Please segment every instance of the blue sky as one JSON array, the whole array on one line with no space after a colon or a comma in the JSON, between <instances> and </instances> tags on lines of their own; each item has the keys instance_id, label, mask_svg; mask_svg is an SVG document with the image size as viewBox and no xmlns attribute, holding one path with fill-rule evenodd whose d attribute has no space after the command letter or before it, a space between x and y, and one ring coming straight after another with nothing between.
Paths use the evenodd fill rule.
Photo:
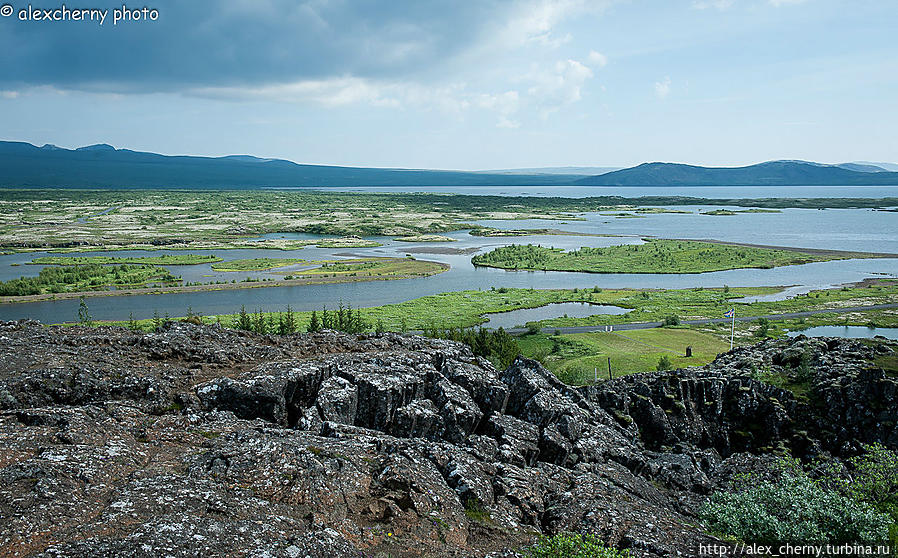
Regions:
<instances>
[{"instance_id":1,"label":"blue sky","mask_svg":"<svg viewBox=\"0 0 898 558\"><path fill-rule=\"evenodd\" d=\"M146 5L159 11L156 21L110 23L116 3L66 6L110 9L106 23L82 21L20 21L21 0L9 0L14 14L0 19L0 138L75 147L99 142L168 154L222 155L244 153L309 163L432 168L477 169L575 165L624 166L657 160L712 165L738 165L773 159L805 159L825 162L898 160L898 40L895 32L898 4L895 0L594 0L377 1L373 0L231 0L157 1ZM34 7L53 8L63 4L31 2Z\"/></svg>"}]
</instances>

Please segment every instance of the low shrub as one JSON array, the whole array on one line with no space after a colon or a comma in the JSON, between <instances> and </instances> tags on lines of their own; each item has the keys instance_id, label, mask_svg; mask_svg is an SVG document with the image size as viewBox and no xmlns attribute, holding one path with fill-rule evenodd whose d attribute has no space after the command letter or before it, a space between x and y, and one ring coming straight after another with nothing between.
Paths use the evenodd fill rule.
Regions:
<instances>
[{"instance_id":1,"label":"low shrub","mask_svg":"<svg viewBox=\"0 0 898 558\"><path fill-rule=\"evenodd\" d=\"M629 558L633 556L628 550L621 551L606 545L596 536L589 534L583 535L575 533L559 533L550 537L542 536L538 542L527 550L526 557L531 558Z\"/></svg>"},{"instance_id":2,"label":"low shrub","mask_svg":"<svg viewBox=\"0 0 898 558\"><path fill-rule=\"evenodd\" d=\"M753 482L748 477L734 492L715 492L700 511L700 519L714 532L749 543L776 546L790 543L821 544L867 543L880 544L888 540L890 520L888 515L878 512L868 503L852 498L838 490L812 479L797 466L783 472L778 482Z\"/></svg>"}]
</instances>

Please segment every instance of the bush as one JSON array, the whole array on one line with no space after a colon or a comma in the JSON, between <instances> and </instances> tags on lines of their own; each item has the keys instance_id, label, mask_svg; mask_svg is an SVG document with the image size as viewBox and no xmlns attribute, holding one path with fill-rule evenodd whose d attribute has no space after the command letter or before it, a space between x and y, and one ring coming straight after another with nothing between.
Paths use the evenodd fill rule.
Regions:
<instances>
[{"instance_id":1,"label":"bush","mask_svg":"<svg viewBox=\"0 0 898 558\"><path fill-rule=\"evenodd\" d=\"M527 558L628 558L633 555L627 550L621 551L605 545L598 537L590 534L582 535L574 533L559 533L551 537L542 536L538 542L527 550Z\"/></svg>"},{"instance_id":2,"label":"bush","mask_svg":"<svg viewBox=\"0 0 898 558\"><path fill-rule=\"evenodd\" d=\"M664 318L663 322L663 326L677 326L681 324L679 316L675 315L669 315Z\"/></svg>"},{"instance_id":3,"label":"bush","mask_svg":"<svg viewBox=\"0 0 898 558\"><path fill-rule=\"evenodd\" d=\"M892 523L889 529L889 541L895 551L898 551L898 453L888 449L878 443L865 447L867 453L853 458L849 462L853 470L851 481L844 486L849 497L869 504L877 510L890 516Z\"/></svg>"},{"instance_id":4,"label":"bush","mask_svg":"<svg viewBox=\"0 0 898 558\"><path fill-rule=\"evenodd\" d=\"M751 482L750 477L734 492L716 492L700 510L699 516L712 531L750 543L767 545L798 544L832 544L857 543L880 544L888 540L889 517L876 511L868 504L855 500L811 479L800 468L783 472L778 482Z\"/></svg>"},{"instance_id":5,"label":"bush","mask_svg":"<svg viewBox=\"0 0 898 558\"><path fill-rule=\"evenodd\" d=\"M658 371L666 371L672 369L672 363L667 355L662 355L659 359L656 369Z\"/></svg>"},{"instance_id":6,"label":"bush","mask_svg":"<svg viewBox=\"0 0 898 558\"><path fill-rule=\"evenodd\" d=\"M764 338L767 336L769 328L769 322L766 318L761 317L757 321L759 328L754 332L754 336L760 338Z\"/></svg>"},{"instance_id":7,"label":"bush","mask_svg":"<svg viewBox=\"0 0 898 558\"><path fill-rule=\"evenodd\" d=\"M851 459L850 463L854 470L848 489L849 494L856 499L865 501L884 512L888 512L898 521L898 453L894 452L879 444L865 446L866 453Z\"/></svg>"}]
</instances>

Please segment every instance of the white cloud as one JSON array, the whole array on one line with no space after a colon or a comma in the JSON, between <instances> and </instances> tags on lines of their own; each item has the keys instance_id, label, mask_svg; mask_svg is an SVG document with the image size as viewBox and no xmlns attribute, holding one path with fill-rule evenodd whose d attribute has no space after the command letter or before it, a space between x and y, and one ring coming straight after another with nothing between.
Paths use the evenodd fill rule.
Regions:
<instances>
[{"instance_id":1,"label":"white cloud","mask_svg":"<svg viewBox=\"0 0 898 558\"><path fill-rule=\"evenodd\" d=\"M488 110L495 111L500 116L496 127L505 128L516 128L520 127L520 122L511 117L517 113L520 107L520 96L517 91L512 90L504 93L492 95L490 94L481 94L474 97L473 103L476 107Z\"/></svg>"},{"instance_id":2,"label":"white cloud","mask_svg":"<svg viewBox=\"0 0 898 558\"><path fill-rule=\"evenodd\" d=\"M599 52L592 50L588 56L588 61L590 65L601 68L607 65L608 61L607 56Z\"/></svg>"},{"instance_id":3,"label":"white cloud","mask_svg":"<svg viewBox=\"0 0 898 558\"><path fill-rule=\"evenodd\" d=\"M655 82L654 87L656 96L660 99L665 99L669 95L671 88L671 80L669 76L667 76L661 81Z\"/></svg>"},{"instance_id":4,"label":"white cloud","mask_svg":"<svg viewBox=\"0 0 898 558\"><path fill-rule=\"evenodd\" d=\"M8 90L2 90L4 91L0 91L0 97L2 97L8 99L14 99L18 97L19 96L19 92L18 91Z\"/></svg>"},{"instance_id":5,"label":"white cloud","mask_svg":"<svg viewBox=\"0 0 898 558\"><path fill-rule=\"evenodd\" d=\"M509 19L500 35L501 42L514 46L521 46L531 42L554 48L571 41L572 37L569 33L558 37L553 33L555 26L565 20L577 15L587 13L600 13L615 0L529 0L522 3L514 16Z\"/></svg>"},{"instance_id":6,"label":"white cloud","mask_svg":"<svg viewBox=\"0 0 898 558\"><path fill-rule=\"evenodd\" d=\"M692 8L702 10L712 8L722 11L728 9L734 4L734 0L693 0L692 4Z\"/></svg>"},{"instance_id":7,"label":"white cloud","mask_svg":"<svg viewBox=\"0 0 898 558\"><path fill-rule=\"evenodd\" d=\"M392 88L380 85L370 80L354 77L341 77L321 80L305 80L292 83L250 87L210 87L193 89L189 92L197 96L236 100L248 100L252 99L287 102L303 103L308 102L333 107L363 102L379 106L398 106L398 99L389 96L388 90Z\"/></svg>"},{"instance_id":8,"label":"white cloud","mask_svg":"<svg viewBox=\"0 0 898 558\"><path fill-rule=\"evenodd\" d=\"M594 75L592 70L577 60L568 59L557 62L551 70L534 70L526 77L535 84L528 89L528 94L539 104L550 110L556 110L559 106L576 102L582 98L582 88L585 82Z\"/></svg>"},{"instance_id":9,"label":"white cloud","mask_svg":"<svg viewBox=\"0 0 898 558\"><path fill-rule=\"evenodd\" d=\"M330 108L334 108L352 105L368 105L378 107L400 109L410 107L459 115L473 109L494 113L497 117L497 127L516 128L521 124L514 117L521 108L520 94L516 89L497 94L469 92L463 82L442 86L427 86L409 82L382 82L356 77L343 77L325 80L313 80L259 87L224 87L193 89L190 94L202 97L229 100L251 100L321 105Z\"/></svg>"}]
</instances>

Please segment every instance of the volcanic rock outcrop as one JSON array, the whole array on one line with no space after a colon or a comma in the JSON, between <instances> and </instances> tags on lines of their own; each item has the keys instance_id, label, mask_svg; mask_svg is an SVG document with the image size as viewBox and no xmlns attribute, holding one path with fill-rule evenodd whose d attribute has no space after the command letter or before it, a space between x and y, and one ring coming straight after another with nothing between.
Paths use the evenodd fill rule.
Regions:
<instances>
[{"instance_id":1,"label":"volcanic rock outcrop","mask_svg":"<svg viewBox=\"0 0 898 558\"><path fill-rule=\"evenodd\" d=\"M800 458L852 455L865 442L898 446L898 379L874 364L878 356L894 352L894 345L833 339L774 340L728 353L707 367L630 376L583 389L566 386L534 361L520 358L502 372L458 343L392 334L353 336L331 332L278 337L183 323L168 323L155 333L137 334L120 328L48 328L32 322L0 324L0 556L196 556L231 555L341 558L345 556L513 556L539 533L590 532L639 556L692 556L698 543L713 541L694 516L698 505L736 472L764 467L773 452L787 449ZM759 380L767 373L804 385L806 391L780 389Z\"/></svg>"}]
</instances>

